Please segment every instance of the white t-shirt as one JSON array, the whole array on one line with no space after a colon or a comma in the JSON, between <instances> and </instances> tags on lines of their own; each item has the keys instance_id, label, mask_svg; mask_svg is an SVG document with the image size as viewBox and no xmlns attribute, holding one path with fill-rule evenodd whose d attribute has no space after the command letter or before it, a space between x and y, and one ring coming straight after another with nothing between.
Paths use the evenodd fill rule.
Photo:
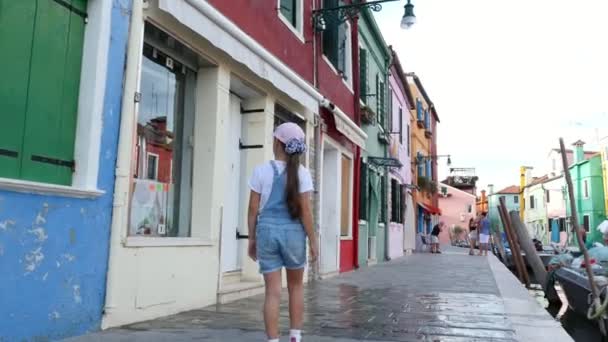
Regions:
<instances>
[{"instance_id":1,"label":"white t-shirt","mask_svg":"<svg viewBox=\"0 0 608 342\"><path fill-rule=\"evenodd\" d=\"M261 211L271 194L274 177L274 171L270 161L256 167L250 180L249 185L251 190L261 194L260 206L259 210ZM300 165L298 176L299 176L299 189L300 193L309 192L313 190L313 182L309 171L305 166ZM280 175L286 167L286 163L282 161L274 161L274 162Z\"/></svg>"}]
</instances>

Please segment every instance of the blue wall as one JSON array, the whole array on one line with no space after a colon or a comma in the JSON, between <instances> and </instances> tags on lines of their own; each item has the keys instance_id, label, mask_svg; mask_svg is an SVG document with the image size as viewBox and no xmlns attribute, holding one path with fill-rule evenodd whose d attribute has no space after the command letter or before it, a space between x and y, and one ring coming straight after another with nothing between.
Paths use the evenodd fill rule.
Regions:
<instances>
[{"instance_id":1,"label":"blue wall","mask_svg":"<svg viewBox=\"0 0 608 342\"><path fill-rule=\"evenodd\" d=\"M103 125L98 188L106 192L104 196L91 200L0 191L0 286L0 341L51 340L81 334L99 329L104 304L115 167L128 28L131 4L131 0L113 0L112 26L103 120Z\"/></svg>"}]
</instances>

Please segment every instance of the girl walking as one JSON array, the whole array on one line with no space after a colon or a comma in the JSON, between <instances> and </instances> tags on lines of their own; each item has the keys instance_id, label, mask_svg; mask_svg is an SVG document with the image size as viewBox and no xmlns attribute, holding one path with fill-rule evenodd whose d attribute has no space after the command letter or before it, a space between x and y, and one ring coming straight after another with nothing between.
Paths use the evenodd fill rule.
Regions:
<instances>
[{"instance_id":1,"label":"girl walking","mask_svg":"<svg viewBox=\"0 0 608 342\"><path fill-rule=\"evenodd\" d=\"M318 255L310 200L310 196L313 186L309 170L300 164L300 156L306 151L305 134L299 126L293 123L285 123L275 128L273 147L275 159L258 166L254 171L250 183L250 198L248 212L249 242L248 254L253 260L258 262L265 281L265 292L264 313L265 327L269 342L279 342L279 312L281 292L282 268L286 269L289 296L290 342L300 342L303 319L303 275L306 262L306 238L309 242L311 259L315 260Z\"/></svg>"}]
</instances>

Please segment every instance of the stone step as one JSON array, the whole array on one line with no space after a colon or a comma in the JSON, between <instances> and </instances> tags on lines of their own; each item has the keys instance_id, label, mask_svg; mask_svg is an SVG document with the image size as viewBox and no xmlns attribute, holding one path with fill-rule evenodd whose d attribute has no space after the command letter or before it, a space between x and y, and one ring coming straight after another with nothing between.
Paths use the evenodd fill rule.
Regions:
<instances>
[{"instance_id":1,"label":"stone step","mask_svg":"<svg viewBox=\"0 0 608 342\"><path fill-rule=\"evenodd\" d=\"M221 289L218 293L218 304L224 304L239 300L245 298L265 293L264 292L264 284L260 282L236 282L238 283L223 284Z\"/></svg>"}]
</instances>

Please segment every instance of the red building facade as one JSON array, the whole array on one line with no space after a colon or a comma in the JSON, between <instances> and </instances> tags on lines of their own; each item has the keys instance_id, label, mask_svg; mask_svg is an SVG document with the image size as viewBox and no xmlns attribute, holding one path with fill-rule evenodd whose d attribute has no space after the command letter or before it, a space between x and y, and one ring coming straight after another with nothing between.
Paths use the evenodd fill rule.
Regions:
<instances>
[{"instance_id":1,"label":"red building facade","mask_svg":"<svg viewBox=\"0 0 608 342\"><path fill-rule=\"evenodd\" d=\"M359 123L359 105L358 30L357 19L345 22L340 30L336 28L339 40L344 38L345 50L340 53L344 60L339 69L324 50L324 35L329 35L328 30L322 32L314 30L313 15L315 10L331 4L337 1L317 0L294 0L290 1L272 0L260 1L238 0L229 1L219 0L208 0L209 3L288 67L320 92L327 101L319 106L320 131L317 141L320 145L317 150L321 155L315 157L314 172L323 173L323 165L330 165L330 161L324 162L330 151L338 151L337 173L342 181L342 187L348 186L348 196L339 199L336 208L342 221L332 223L338 224L339 237L336 242L339 250L334 268L330 261L326 268L325 273L350 271L357 266L357 245L358 191L360 150L365 139L356 139ZM324 253L323 239L334 233L325 234L321 231L321 255ZM321 215L320 230L324 225L322 214L317 210L317 215ZM315 184L317 191L323 192L322 184ZM325 255L331 252L331 247L325 244ZM319 208L325 208L327 203L317 203ZM323 202L323 193L316 200ZM322 256L321 264L325 263ZM327 257L332 260L333 255ZM344 192L343 188L337 190Z\"/></svg>"}]
</instances>

